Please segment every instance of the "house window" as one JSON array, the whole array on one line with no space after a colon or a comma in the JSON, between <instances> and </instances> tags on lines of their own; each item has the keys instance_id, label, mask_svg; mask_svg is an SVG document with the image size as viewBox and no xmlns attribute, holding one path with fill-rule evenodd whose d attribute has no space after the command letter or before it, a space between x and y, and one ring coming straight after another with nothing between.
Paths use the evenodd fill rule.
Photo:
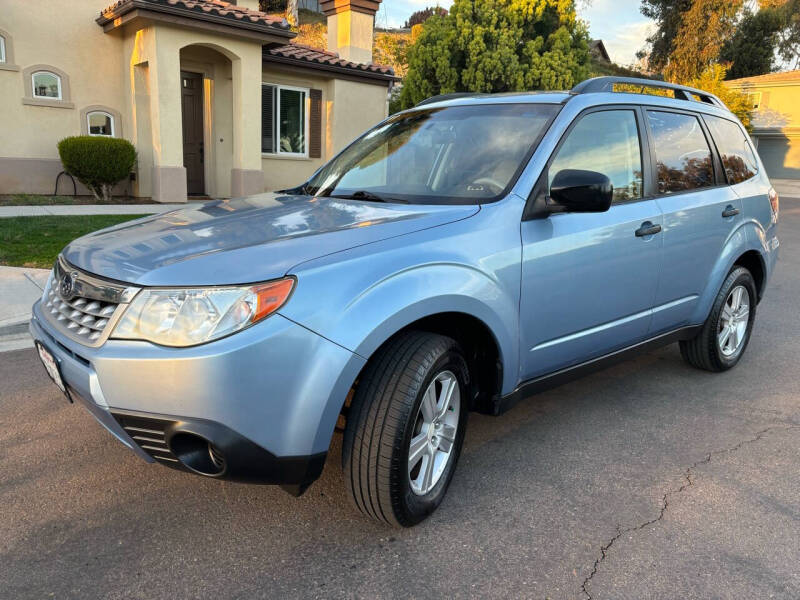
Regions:
<instances>
[{"instance_id":1,"label":"house window","mask_svg":"<svg viewBox=\"0 0 800 600\"><path fill-rule=\"evenodd\" d=\"M752 110L756 110L760 107L762 99L762 92L752 92L747 94L749 103Z\"/></svg>"},{"instance_id":2,"label":"house window","mask_svg":"<svg viewBox=\"0 0 800 600\"><path fill-rule=\"evenodd\" d=\"M62 100L62 95L61 78L57 75L51 72L45 71L39 71L32 74L32 89L34 98Z\"/></svg>"},{"instance_id":3,"label":"house window","mask_svg":"<svg viewBox=\"0 0 800 600\"><path fill-rule=\"evenodd\" d=\"M110 114L103 111L94 111L86 114L88 131L89 135L96 136L107 136L112 137L115 135L114 124L114 117Z\"/></svg>"},{"instance_id":4,"label":"house window","mask_svg":"<svg viewBox=\"0 0 800 600\"><path fill-rule=\"evenodd\" d=\"M5 63L6 61L6 57L5 38L2 36L0 36L0 63Z\"/></svg>"},{"instance_id":5,"label":"house window","mask_svg":"<svg viewBox=\"0 0 800 600\"><path fill-rule=\"evenodd\" d=\"M308 89L267 84L262 84L262 152L268 154L303 156L308 156Z\"/></svg>"}]
</instances>

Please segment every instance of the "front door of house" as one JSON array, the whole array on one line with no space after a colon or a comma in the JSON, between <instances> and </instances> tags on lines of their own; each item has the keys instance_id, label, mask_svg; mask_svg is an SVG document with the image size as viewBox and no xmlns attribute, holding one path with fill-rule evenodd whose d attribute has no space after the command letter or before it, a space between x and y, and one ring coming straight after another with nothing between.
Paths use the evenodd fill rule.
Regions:
<instances>
[{"instance_id":1,"label":"front door of house","mask_svg":"<svg viewBox=\"0 0 800 600\"><path fill-rule=\"evenodd\" d=\"M202 74L181 71L182 101L183 158L187 174L187 194L192 195L205 195L204 168L204 139L203 116L203 78Z\"/></svg>"}]
</instances>

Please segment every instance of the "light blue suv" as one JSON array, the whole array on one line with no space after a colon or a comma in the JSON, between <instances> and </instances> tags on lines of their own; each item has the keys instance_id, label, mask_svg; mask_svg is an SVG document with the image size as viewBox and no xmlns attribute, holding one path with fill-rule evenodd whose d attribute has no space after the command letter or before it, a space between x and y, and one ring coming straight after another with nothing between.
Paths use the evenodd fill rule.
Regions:
<instances>
[{"instance_id":1,"label":"light blue suv","mask_svg":"<svg viewBox=\"0 0 800 600\"><path fill-rule=\"evenodd\" d=\"M698 90L643 80L600 78L581 83L570 92L437 97L388 119L361 137L295 190L193 206L113 227L76 240L61 253L42 299L35 304L30 329L46 369L70 399L80 401L116 437L145 460L211 477L280 485L298 495L320 476L334 431L343 430L343 478L354 503L366 515L396 526L417 524L440 505L456 466L470 410L498 415L529 394L642 349L678 341L688 364L720 372L739 362L751 335L757 306L777 259L778 199L743 127L716 97ZM655 86L672 97L637 92Z\"/></svg>"}]
</instances>

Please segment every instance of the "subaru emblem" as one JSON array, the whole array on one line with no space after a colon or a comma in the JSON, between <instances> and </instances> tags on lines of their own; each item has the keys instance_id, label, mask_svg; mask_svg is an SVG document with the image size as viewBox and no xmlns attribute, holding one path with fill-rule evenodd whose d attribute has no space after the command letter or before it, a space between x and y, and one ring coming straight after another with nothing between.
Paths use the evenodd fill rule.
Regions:
<instances>
[{"instance_id":1,"label":"subaru emblem","mask_svg":"<svg viewBox=\"0 0 800 600\"><path fill-rule=\"evenodd\" d=\"M74 278L75 274L66 273L62 278L60 282L59 291L60 296L67 301L72 295L74 290Z\"/></svg>"}]
</instances>

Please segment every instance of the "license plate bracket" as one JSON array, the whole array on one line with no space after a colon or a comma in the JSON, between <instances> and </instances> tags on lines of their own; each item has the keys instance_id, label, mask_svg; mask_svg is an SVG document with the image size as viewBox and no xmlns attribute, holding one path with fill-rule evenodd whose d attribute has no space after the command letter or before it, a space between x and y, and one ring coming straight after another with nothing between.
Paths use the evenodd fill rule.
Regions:
<instances>
[{"instance_id":1,"label":"license plate bracket","mask_svg":"<svg viewBox=\"0 0 800 600\"><path fill-rule=\"evenodd\" d=\"M60 362L44 344L37 340L35 344L41 362L47 374L55 384L64 394L69 403L73 403L72 399L61 375Z\"/></svg>"}]
</instances>

